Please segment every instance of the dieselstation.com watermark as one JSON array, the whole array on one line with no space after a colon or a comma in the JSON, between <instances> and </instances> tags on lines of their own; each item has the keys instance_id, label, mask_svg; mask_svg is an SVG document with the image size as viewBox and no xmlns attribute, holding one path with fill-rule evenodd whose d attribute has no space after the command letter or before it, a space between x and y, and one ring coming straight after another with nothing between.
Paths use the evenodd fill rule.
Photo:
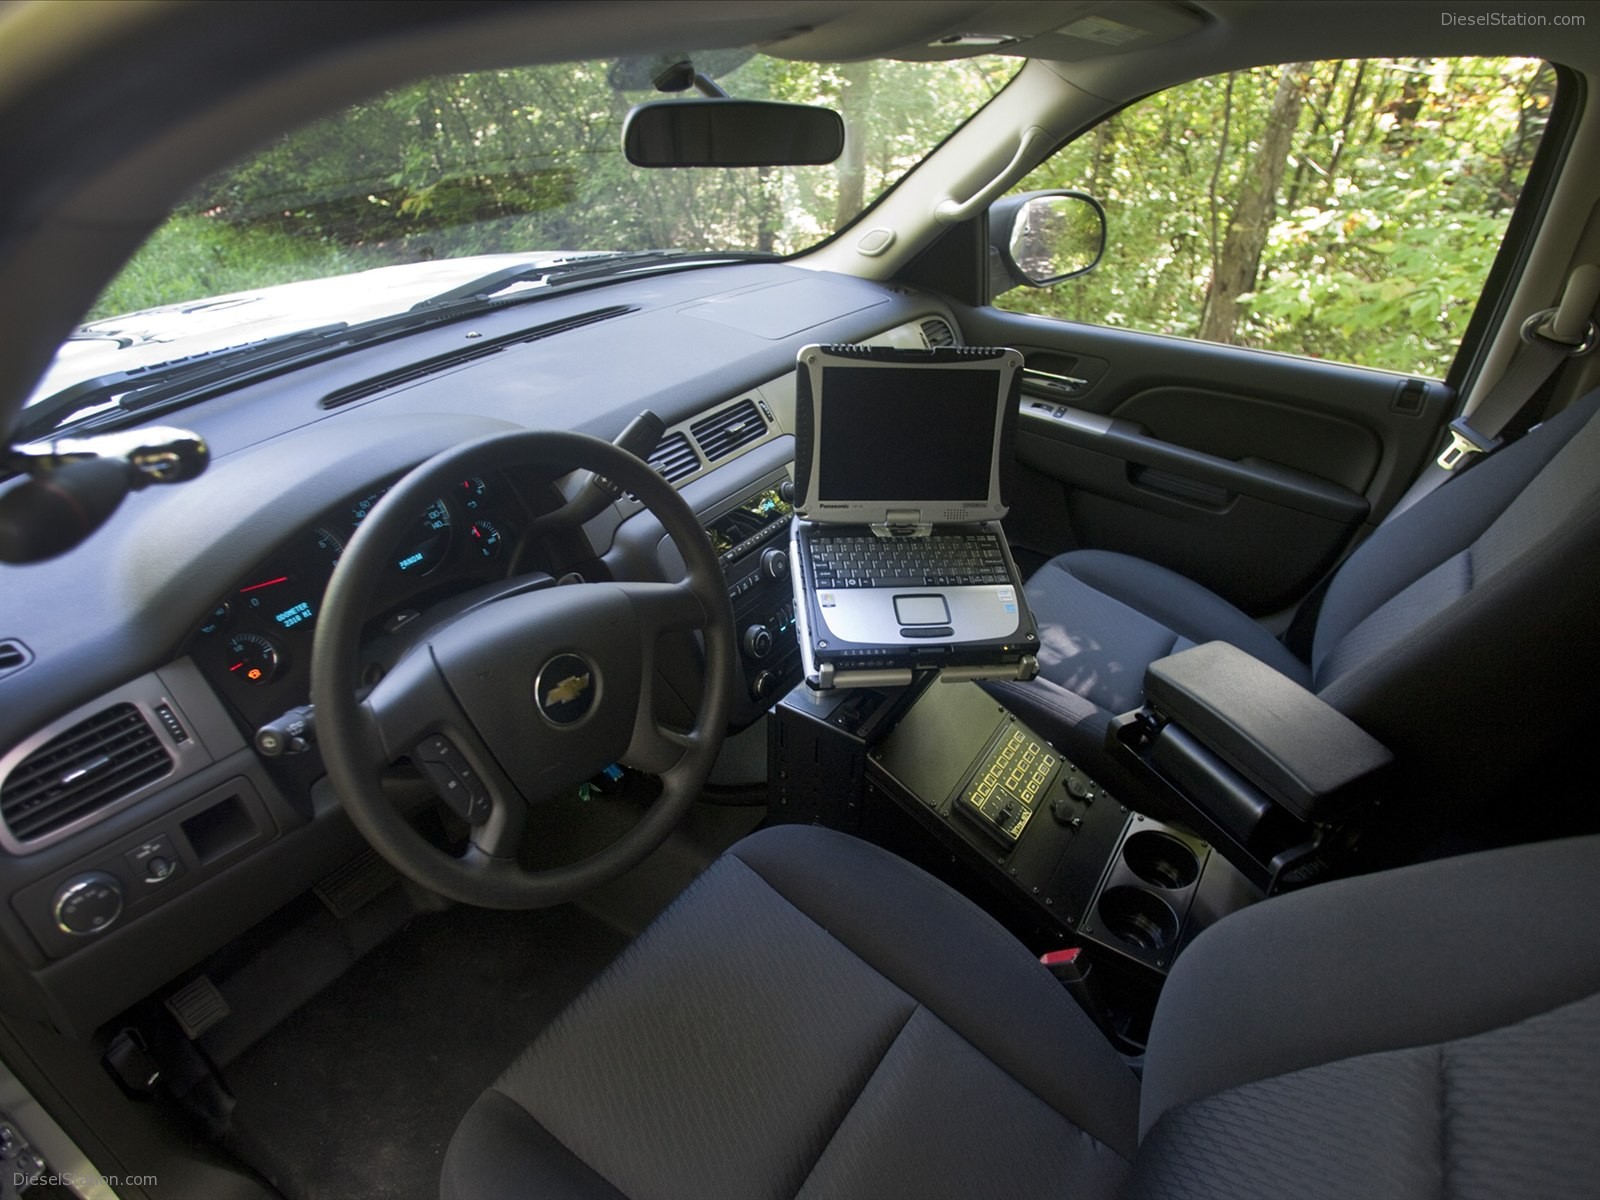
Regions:
<instances>
[{"instance_id":1,"label":"dieselstation.com watermark","mask_svg":"<svg viewBox=\"0 0 1600 1200\"><path fill-rule=\"evenodd\" d=\"M1587 15L1582 13L1562 14L1531 13L1508 11L1461 13L1442 11L1440 17L1443 26L1528 27L1581 27L1587 24Z\"/></svg>"},{"instance_id":2,"label":"dieselstation.com watermark","mask_svg":"<svg viewBox=\"0 0 1600 1200\"><path fill-rule=\"evenodd\" d=\"M79 1195L88 1194L96 1189L129 1187L150 1188L158 1186L156 1175L115 1175L81 1174L72 1172L30 1171L10 1170L10 1185L19 1193L38 1187L49 1187L65 1189Z\"/></svg>"}]
</instances>

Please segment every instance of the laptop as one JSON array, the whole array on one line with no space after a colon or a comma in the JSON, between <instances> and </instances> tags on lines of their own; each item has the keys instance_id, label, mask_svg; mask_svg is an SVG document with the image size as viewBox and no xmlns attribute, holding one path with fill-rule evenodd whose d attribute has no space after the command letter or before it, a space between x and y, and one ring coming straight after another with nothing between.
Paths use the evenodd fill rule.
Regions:
<instances>
[{"instance_id":1,"label":"laptop","mask_svg":"<svg viewBox=\"0 0 1600 1200\"><path fill-rule=\"evenodd\" d=\"M1023 358L1016 350L996 348L904 349L878 346L808 345L798 352L795 515L790 525L795 607L806 678L815 688L909 684L918 671L939 670L946 679L1028 678L1037 673L1035 625L999 522L1005 516Z\"/></svg>"}]
</instances>

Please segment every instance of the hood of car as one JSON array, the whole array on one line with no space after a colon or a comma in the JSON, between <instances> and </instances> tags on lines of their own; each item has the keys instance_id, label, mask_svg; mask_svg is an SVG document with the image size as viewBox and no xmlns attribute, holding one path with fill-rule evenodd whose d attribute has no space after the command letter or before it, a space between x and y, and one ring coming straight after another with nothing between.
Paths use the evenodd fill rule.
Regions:
<instances>
[{"instance_id":1,"label":"hood of car","mask_svg":"<svg viewBox=\"0 0 1600 1200\"><path fill-rule=\"evenodd\" d=\"M27 401L30 405L75 384L113 372L124 372L329 324L358 322L396 314L450 289L503 268L517 266L543 267L599 256L594 252L545 251L534 253L485 255L411 263L230 293L152 308L84 323L64 342Z\"/></svg>"}]
</instances>

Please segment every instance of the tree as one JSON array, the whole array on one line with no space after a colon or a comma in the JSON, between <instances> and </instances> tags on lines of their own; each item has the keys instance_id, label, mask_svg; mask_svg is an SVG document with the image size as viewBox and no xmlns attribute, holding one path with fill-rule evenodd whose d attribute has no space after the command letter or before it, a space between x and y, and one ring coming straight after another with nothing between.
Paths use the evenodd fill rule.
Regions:
<instances>
[{"instance_id":1,"label":"tree","mask_svg":"<svg viewBox=\"0 0 1600 1200\"><path fill-rule=\"evenodd\" d=\"M1253 291L1276 208L1276 197L1289 157L1291 144L1301 116L1308 71L1304 64L1287 67L1280 76L1257 153L1233 209L1226 236L1216 258L1197 335L1204 340L1230 344L1236 340L1240 314L1240 297Z\"/></svg>"},{"instance_id":2,"label":"tree","mask_svg":"<svg viewBox=\"0 0 1600 1200\"><path fill-rule=\"evenodd\" d=\"M1014 310L1327 358L1428 375L1444 375L1499 246L1555 99L1555 73L1536 59L1370 59L1263 68L1195 80L1126 107L1032 172L1014 191L1088 186L1105 205L1110 229L1105 260L1092 274L1048 290L1016 289L996 302Z\"/></svg>"},{"instance_id":3,"label":"tree","mask_svg":"<svg viewBox=\"0 0 1600 1200\"><path fill-rule=\"evenodd\" d=\"M840 111L845 125L846 134L844 150L836 165L838 176L838 196L833 225L837 230L864 207L868 137L866 126L872 103L873 62L867 61L843 65L841 71Z\"/></svg>"},{"instance_id":4,"label":"tree","mask_svg":"<svg viewBox=\"0 0 1600 1200\"><path fill-rule=\"evenodd\" d=\"M740 97L829 104L842 109L850 129L846 154L837 167L649 171L627 165L620 152L620 128L631 104L656 94L624 91L636 82L608 62L568 63L436 77L393 90L280 138L255 155L213 176L191 195L94 307L98 315L384 264L503 251L700 249L795 252L831 233L904 172L1010 78L1018 63L997 58L940 63L816 64L756 56L722 75L722 82Z\"/></svg>"}]
</instances>

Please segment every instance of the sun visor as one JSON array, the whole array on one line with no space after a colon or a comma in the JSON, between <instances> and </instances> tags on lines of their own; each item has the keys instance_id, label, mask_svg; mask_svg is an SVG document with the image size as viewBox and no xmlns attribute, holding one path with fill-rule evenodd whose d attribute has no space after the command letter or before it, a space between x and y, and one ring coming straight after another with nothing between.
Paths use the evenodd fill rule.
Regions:
<instances>
[{"instance_id":1,"label":"sun visor","mask_svg":"<svg viewBox=\"0 0 1600 1200\"><path fill-rule=\"evenodd\" d=\"M798 32L762 48L771 55L795 59L840 60L879 56L915 61L929 61L995 53L1062 62L1076 62L1146 48L1194 33L1208 23L1205 14L1178 3L1125 0L1082 0L1073 4L1053 0L930 7L925 28L908 30L901 12L889 20L869 6ZM919 40L907 43L908 32Z\"/></svg>"}]
</instances>

